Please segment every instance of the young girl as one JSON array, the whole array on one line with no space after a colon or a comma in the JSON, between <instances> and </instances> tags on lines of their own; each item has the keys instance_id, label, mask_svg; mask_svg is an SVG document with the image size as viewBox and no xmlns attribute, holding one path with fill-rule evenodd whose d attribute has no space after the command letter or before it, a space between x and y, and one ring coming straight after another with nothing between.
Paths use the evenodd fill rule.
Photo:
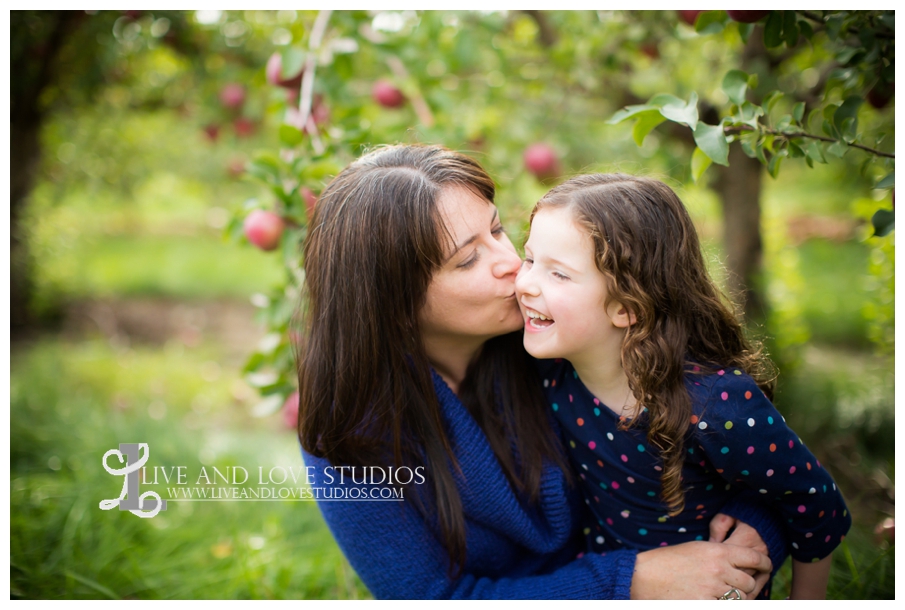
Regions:
<instances>
[{"instance_id":1,"label":"young girl","mask_svg":"<svg viewBox=\"0 0 905 610\"><path fill-rule=\"evenodd\" d=\"M535 358L556 360L541 363L548 400L561 426L591 514L585 531L590 551L601 552L628 547L642 550L707 538L709 521L730 498L747 489L756 490L782 511L793 558L792 599L824 599L832 552L850 528L851 518L835 483L771 404L772 384L766 360L746 340L740 325L707 274L695 229L681 201L664 183L640 177L596 174L576 177L550 191L535 207L516 290L525 321L524 346ZM723 598L740 598L733 588Z\"/></svg>"}]
</instances>

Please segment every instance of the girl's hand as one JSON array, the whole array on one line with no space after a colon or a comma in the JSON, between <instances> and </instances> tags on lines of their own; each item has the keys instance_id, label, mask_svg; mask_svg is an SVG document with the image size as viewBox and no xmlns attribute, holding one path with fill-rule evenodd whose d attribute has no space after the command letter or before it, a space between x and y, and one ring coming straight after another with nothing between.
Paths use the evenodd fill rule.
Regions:
<instances>
[{"instance_id":1,"label":"girl's hand","mask_svg":"<svg viewBox=\"0 0 905 610\"><path fill-rule=\"evenodd\" d=\"M757 596L769 576L772 565L766 554L743 546L700 541L650 550L638 554L631 586L631 599L716 599L735 587L741 592L742 599L750 599ZM757 578L750 575L749 571L757 573Z\"/></svg>"}]
</instances>

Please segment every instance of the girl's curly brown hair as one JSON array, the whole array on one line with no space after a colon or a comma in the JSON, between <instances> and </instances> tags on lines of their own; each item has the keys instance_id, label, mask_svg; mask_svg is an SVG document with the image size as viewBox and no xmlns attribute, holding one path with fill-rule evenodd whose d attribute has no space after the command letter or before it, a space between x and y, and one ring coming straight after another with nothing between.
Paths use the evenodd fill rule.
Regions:
<instances>
[{"instance_id":1,"label":"girl's curly brown hair","mask_svg":"<svg viewBox=\"0 0 905 610\"><path fill-rule=\"evenodd\" d=\"M621 352L622 365L637 403L634 423L642 406L648 408L648 441L658 448L663 465L661 480L662 496L672 516L684 509L684 491L681 480L685 440L693 407L683 379L691 363L706 371L725 366L737 367L750 374L767 396L772 399L775 376L772 365L758 346L747 339L730 303L721 293L708 274L694 225L680 199L666 184L652 179L620 174L594 174L575 177L548 192L536 205L531 218L542 208L560 207L571 209L575 221L587 231L593 241L596 266L607 279L608 302L618 301L637 317L637 322L627 329Z\"/></svg>"}]
</instances>

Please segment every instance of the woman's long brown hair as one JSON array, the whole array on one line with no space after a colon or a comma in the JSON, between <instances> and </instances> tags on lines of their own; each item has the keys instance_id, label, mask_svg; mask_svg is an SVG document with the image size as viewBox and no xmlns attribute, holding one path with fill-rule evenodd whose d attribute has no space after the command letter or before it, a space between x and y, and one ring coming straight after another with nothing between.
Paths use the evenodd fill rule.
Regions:
<instances>
[{"instance_id":1,"label":"woman's long brown hair","mask_svg":"<svg viewBox=\"0 0 905 610\"><path fill-rule=\"evenodd\" d=\"M417 319L433 277L442 264L447 234L436 205L444 187L467 187L491 203L495 193L494 183L475 160L438 146L396 146L378 149L348 166L324 189L313 214L304 246L305 290L302 315L305 339L299 355L299 438L305 450L338 466L424 466L428 483L422 510L435 509L440 538L449 553L451 574L456 574L466 562L466 535L462 504L455 482L460 476L454 450L446 433ZM534 365L522 347L521 331L487 340L461 385L460 398L484 431L512 487L520 496L537 500L545 458L565 468L565 462L549 421Z\"/></svg>"},{"instance_id":2,"label":"woman's long brown hair","mask_svg":"<svg viewBox=\"0 0 905 610\"><path fill-rule=\"evenodd\" d=\"M586 230L593 240L597 269L607 277L608 301L623 304L638 320L627 330L621 350L622 365L637 403L635 422L641 407L648 408L648 441L658 448L663 465L661 478L662 496L673 516L684 509L684 492L681 480L685 438L692 413L692 403L684 382L687 365L696 364L706 371L715 366L737 367L751 375L766 394L772 398L774 379L772 366L759 348L747 339L735 314L708 274L694 225L678 196L664 183L652 179L619 174L593 174L575 177L548 192L535 207L532 216L545 207L564 207L570 209L576 222Z\"/></svg>"}]
</instances>

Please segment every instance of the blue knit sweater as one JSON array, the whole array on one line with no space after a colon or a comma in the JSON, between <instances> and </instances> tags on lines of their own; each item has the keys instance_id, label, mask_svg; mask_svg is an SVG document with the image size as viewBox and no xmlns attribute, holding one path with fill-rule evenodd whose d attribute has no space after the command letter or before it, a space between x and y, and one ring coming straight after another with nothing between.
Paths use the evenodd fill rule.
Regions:
<instances>
[{"instance_id":1,"label":"blue knit sweater","mask_svg":"<svg viewBox=\"0 0 905 610\"><path fill-rule=\"evenodd\" d=\"M323 496L358 496L374 486L353 482L348 475L341 479L327 461L302 452L317 491L319 508L345 556L374 596L381 599L628 599L636 554L635 550L619 550L602 555L582 552L581 519L582 504L577 489L570 489L559 469L549 465L543 476L539 503L527 506L512 490L482 430L446 383L434 372L433 383L442 410L448 436L466 484L459 487L466 523L467 559L461 575L453 580L448 573L448 555L436 532L433 519L426 519L411 501L330 499ZM775 516L751 498L740 498L722 511L755 527L767 543L775 563L786 557L780 525Z\"/></svg>"}]
</instances>

